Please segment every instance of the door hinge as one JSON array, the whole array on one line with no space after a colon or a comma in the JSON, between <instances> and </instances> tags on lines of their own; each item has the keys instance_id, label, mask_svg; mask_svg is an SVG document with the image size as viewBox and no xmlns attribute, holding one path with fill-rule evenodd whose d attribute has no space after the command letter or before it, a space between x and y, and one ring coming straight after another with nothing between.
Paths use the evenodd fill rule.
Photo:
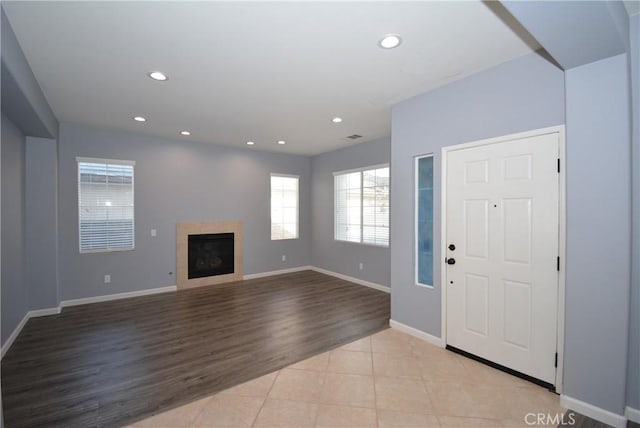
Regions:
<instances>
[{"instance_id":1,"label":"door hinge","mask_svg":"<svg viewBox=\"0 0 640 428\"><path fill-rule=\"evenodd\" d=\"M558 354L556 351L555 356L555 364L554 362L556 369L558 366Z\"/></svg>"},{"instance_id":2,"label":"door hinge","mask_svg":"<svg viewBox=\"0 0 640 428\"><path fill-rule=\"evenodd\" d=\"M557 172L560 173L560 158L558 158L557 161Z\"/></svg>"},{"instance_id":3,"label":"door hinge","mask_svg":"<svg viewBox=\"0 0 640 428\"><path fill-rule=\"evenodd\" d=\"M558 255L557 260L557 270L559 273L560 269L560 258Z\"/></svg>"}]
</instances>

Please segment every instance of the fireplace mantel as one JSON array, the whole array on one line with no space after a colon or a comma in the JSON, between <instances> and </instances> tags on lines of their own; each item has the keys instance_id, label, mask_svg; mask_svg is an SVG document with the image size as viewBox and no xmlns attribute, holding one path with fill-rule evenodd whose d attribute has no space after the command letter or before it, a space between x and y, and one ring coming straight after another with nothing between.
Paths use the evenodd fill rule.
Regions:
<instances>
[{"instance_id":1,"label":"fireplace mantel","mask_svg":"<svg viewBox=\"0 0 640 428\"><path fill-rule=\"evenodd\" d=\"M243 235L242 222L238 221L213 221L206 222L178 223L176 227L176 251L177 265L176 280L178 289L183 289L202 286L218 284L242 280L243 276L242 270L243 262ZM200 278L188 278L188 235L211 234L216 234L218 233L234 233L234 272L229 274L212 276Z\"/></svg>"}]
</instances>

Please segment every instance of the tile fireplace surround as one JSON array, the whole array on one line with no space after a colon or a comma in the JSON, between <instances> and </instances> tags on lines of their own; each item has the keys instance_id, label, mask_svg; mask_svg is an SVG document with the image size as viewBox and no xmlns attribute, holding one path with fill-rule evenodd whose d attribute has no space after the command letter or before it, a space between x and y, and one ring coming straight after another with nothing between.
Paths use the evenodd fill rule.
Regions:
<instances>
[{"instance_id":1,"label":"tile fireplace surround","mask_svg":"<svg viewBox=\"0 0 640 428\"><path fill-rule=\"evenodd\" d=\"M242 280L243 276L242 268L243 264L243 233L242 222L238 221L211 221L213 222L178 223L176 227L177 288L182 289L219 284ZM234 272L229 274L220 275L188 279L188 236L200 234L216 234L219 233L234 233Z\"/></svg>"}]
</instances>

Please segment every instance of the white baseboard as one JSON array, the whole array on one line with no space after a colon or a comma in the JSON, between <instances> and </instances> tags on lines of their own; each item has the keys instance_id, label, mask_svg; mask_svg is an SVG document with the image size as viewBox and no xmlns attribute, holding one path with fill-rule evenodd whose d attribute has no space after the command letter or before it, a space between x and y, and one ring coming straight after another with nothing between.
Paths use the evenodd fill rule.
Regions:
<instances>
[{"instance_id":1,"label":"white baseboard","mask_svg":"<svg viewBox=\"0 0 640 428\"><path fill-rule=\"evenodd\" d=\"M388 293L391 293L390 287L385 286L375 283L363 280L324 269L313 266L309 268L314 271L328 275L351 282L361 285L369 287L374 289Z\"/></svg>"},{"instance_id":2,"label":"white baseboard","mask_svg":"<svg viewBox=\"0 0 640 428\"><path fill-rule=\"evenodd\" d=\"M291 273L308 270L312 270L312 266L301 266L292 268L273 271L244 275L243 276L243 280L248 280L266 277L283 274Z\"/></svg>"},{"instance_id":3,"label":"white baseboard","mask_svg":"<svg viewBox=\"0 0 640 428\"><path fill-rule=\"evenodd\" d=\"M60 302L60 307L62 308L72 306L94 303L102 302L121 299L156 294L175 291L178 289L176 285L142 290L137 291L120 293L79 299L65 300Z\"/></svg>"},{"instance_id":4,"label":"white baseboard","mask_svg":"<svg viewBox=\"0 0 640 428\"><path fill-rule=\"evenodd\" d=\"M4 356L24 327L29 319L32 318L53 315L59 314L62 308L58 307L55 307L53 308L48 308L36 310L32 310L27 312L11 334L4 345L2 347L0 353L0 358L4 357Z\"/></svg>"},{"instance_id":5,"label":"white baseboard","mask_svg":"<svg viewBox=\"0 0 640 428\"><path fill-rule=\"evenodd\" d=\"M444 348L444 344L441 338L432 335L404 324L391 319L389 323L390 327L425 341L441 348Z\"/></svg>"},{"instance_id":6,"label":"white baseboard","mask_svg":"<svg viewBox=\"0 0 640 428\"><path fill-rule=\"evenodd\" d=\"M563 394L560 397L560 404L564 407L575 411L581 414L616 428L626 428L627 424L627 419L625 416L617 414Z\"/></svg>"},{"instance_id":7,"label":"white baseboard","mask_svg":"<svg viewBox=\"0 0 640 428\"><path fill-rule=\"evenodd\" d=\"M19 323L8 338L4 345L2 346L1 351L1 357L3 357L9 349L22 330L29 319L29 312L27 312Z\"/></svg>"},{"instance_id":8,"label":"white baseboard","mask_svg":"<svg viewBox=\"0 0 640 428\"><path fill-rule=\"evenodd\" d=\"M625 411L625 415L629 421L631 421L640 424L640 410L627 406Z\"/></svg>"},{"instance_id":9,"label":"white baseboard","mask_svg":"<svg viewBox=\"0 0 640 428\"><path fill-rule=\"evenodd\" d=\"M61 307L57 306L59 307L48 308L36 310L33 310L28 312L29 318L47 316L60 314L61 310Z\"/></svg>"}]
</instances>

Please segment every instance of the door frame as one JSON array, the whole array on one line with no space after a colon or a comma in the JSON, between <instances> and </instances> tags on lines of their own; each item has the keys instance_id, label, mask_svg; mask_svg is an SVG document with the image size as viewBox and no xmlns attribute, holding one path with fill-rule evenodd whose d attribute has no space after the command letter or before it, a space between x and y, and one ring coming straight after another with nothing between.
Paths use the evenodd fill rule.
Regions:
<instances>
[{"instance_id":1,"label":"door frame","mask_svg":"<svg viewBox=\"0 0 640 428\"><path fill-rule=\"evenodd\" d=\"M559 186L559 244L558 253L560 257L560 269L558 277L557 322L557 332L556 347L558 355L558 365L556 369L555 383L556 393L561 394L563 390L565 315L566 252L566 166L565 125L559 125L491 138L441 148L441 221L440 240L441 258L440 262L441 270L441 335L443 347L447 345L447 295L446 278L447 272L445 260L446 251L447 211L447 168L448 154L454 151L537 136L552 134L558 134L558 154L560 161Z\"/></svg>"}]
</instances>

